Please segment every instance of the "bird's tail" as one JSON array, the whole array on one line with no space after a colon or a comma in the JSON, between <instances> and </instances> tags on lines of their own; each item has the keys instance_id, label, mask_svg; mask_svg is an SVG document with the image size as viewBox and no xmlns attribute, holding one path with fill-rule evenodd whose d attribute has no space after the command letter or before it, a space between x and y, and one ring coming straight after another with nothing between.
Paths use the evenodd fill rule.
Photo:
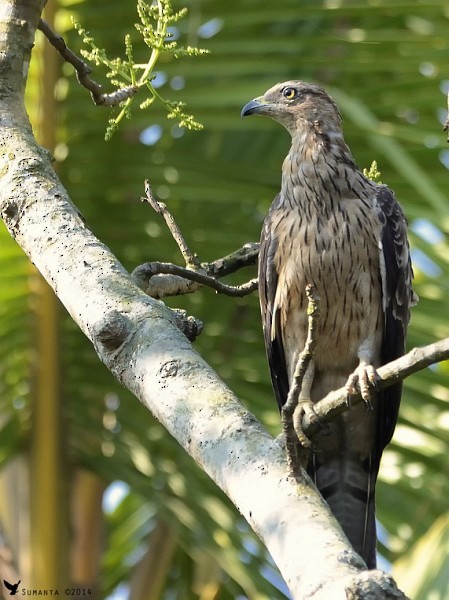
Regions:
<instances>
[{"instance_id":1,"label":"bird's tail","mask_svg":"<svg viewBox=\"0 0 449 600\"><path fill-rule=\"evenodd\" d=\"M357 455L352 455L347 452L339 456L333 456L324 461L319 452L312 455L309 464L308 471L342 528L356 552L361 555L369 568L376 568L376 541L377 543L375 516L375 487L378 468L378 464L373 464L372 454L363 460Z\"/></svg>"}]
</instances>

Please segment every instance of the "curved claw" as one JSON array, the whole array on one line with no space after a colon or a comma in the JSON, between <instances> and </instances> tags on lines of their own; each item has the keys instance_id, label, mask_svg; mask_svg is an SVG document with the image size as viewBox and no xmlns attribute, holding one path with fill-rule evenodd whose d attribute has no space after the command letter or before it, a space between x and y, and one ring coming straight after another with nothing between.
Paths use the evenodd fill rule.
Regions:
<instances>
[{"instance_id":1,"label":"curved claw","mask_svg":"<svg viewBox=\"0 0 449 600\"><path fill-rule=\"evenodd\" d=\"M366 365L361 363L349 377L345 387L349 396L356 394L360 391L363 400L368 408L372 409L373 392L375 391L378 375L376 369L370 364Z\"/></svg>"},{"instance_id":2,"label":"curved claw","mask_svg":"<svg viewBox=\"0 0 449 600\"><path fill-rule=\"evenodd\" d=\"M318 416L315 411L313 402L310 400L301 400L295 410L293 418L294 427L300 443L304 448L310 448L312 445L311 441L304 432L302 424L303 417L307 415L307 416L311 423L317 424L323 426Z\"/></svg>"}]
</instances>

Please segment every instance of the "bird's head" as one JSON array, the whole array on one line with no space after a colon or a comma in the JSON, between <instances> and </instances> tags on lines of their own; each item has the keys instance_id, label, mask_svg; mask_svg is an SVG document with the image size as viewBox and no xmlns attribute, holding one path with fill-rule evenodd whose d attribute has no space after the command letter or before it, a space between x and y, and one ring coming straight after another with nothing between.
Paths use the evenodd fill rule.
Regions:
<instances>
[{"instance_id":1,"label":"bird's head","mask_svg":"<svg viewBox=\"0 0 449 600\"><path fill-rule=\"evenodd\" d=\"M241 116L258 115L270 117L281 124L293 135L301 131L314 130L320 133L327 134L332 132L337 133L341 131L341 115L335 102L322 88L317 85L300 81L289 81L275 85L269 89L265 94L250 101L242 109Z\"/></svg>"}]
</instances>

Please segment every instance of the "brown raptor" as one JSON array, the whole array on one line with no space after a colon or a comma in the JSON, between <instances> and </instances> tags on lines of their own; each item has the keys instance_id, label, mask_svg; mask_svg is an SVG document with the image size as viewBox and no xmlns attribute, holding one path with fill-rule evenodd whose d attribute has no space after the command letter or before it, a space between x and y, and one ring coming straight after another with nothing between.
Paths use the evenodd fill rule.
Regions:
<instances>
[{"instance_id":1,"label":"brown raptor","mask_svg":"<svg viewBox=\"0 0 449 600\"><path fill-rule=\"evenodd\" d=\"M410 307L415 301L411 285L412 273L405 217L391 190L370 180L359 170L343 137L341 116L335 101L319 86L301 81L290 81L273 86L262 96L246 103L241 115L264 115L276 120L288 130L292 139L291 148L283 164L281 189L264 220L259 257L259 291L266 349L274 389L280 409L285 403L299 354L303 350L307 334L307 310L306 286L311 283L320 299L320 317L315 355L304 379L296 422L330 391L346 385L349 393L360 387L365 403L359 404L335 420L314 437L307 469L356 550L372 569L376 564L375 487L382 452L391 439L397 419L401 395L401 383L379 392L375 389L376 368L403 354Z\"/></svg>"}]
</instances>

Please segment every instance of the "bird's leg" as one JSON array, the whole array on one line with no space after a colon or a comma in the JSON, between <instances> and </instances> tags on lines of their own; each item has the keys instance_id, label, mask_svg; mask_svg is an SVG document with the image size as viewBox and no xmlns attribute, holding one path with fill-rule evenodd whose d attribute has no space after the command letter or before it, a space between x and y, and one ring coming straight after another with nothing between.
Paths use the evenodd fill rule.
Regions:
<instances>
[{"instance_id":1,"label":"bird's leg","mask_svg":"<svg viewBox=\"0 0 449 600\"><path fill-rule=\"evenodd\" d=\"M372 404L373 394L378 376L377 372L372 363L373 352L363 344L358 353L359 359L359 364L353 373L349 377L345 387L349 396L357 393L360 391L362 398L367 406L367 407L372 408Z\"/></svg>"},{"instance_id":2,"label":"bird's leg","mask_svg":"<svg viewBox=\"0 0 449 600\"><path fill-rule=\"evenodd\" d=\"M313 360L311 360L308 366L303 378L297 406L294 412L293 419L294 426L300 445L306 448L310 448L311 442L309 438L305 435L302 424L303 417L307 415L311 422L317 422L319 419L315 412L314 405L311 399L311 390L313 382L315 369Z\"/></svg>"}]
</instances>

